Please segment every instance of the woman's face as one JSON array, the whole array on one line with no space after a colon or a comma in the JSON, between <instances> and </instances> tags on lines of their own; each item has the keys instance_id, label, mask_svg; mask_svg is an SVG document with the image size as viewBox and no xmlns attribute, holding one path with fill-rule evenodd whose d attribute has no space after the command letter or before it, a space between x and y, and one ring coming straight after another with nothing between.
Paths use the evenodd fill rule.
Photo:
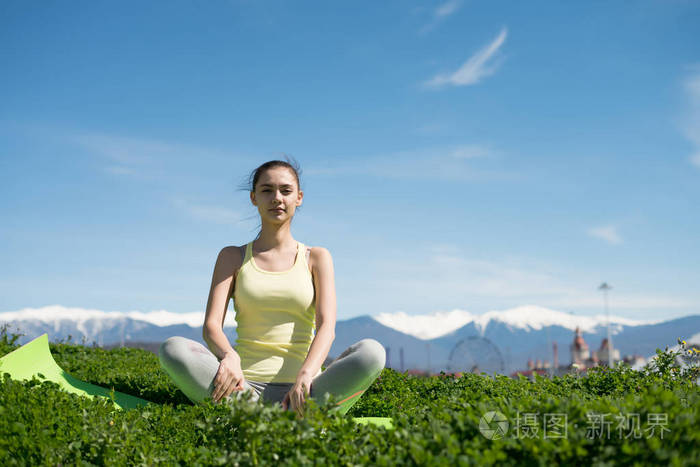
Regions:
<instances>
[{"instance_id":1,"label":"woman's face","mask_svg":"<svg viewBox=\"0 0 700 467\"><path fill-rule=\"evenodd\" d=\"M297 182L292 171L284 167L274 167L263 172L260 176L254 192L251 193L251 201L257 207L262 219L277 223L285 221L293 217L296 207L302 205L303 192L299 191L297 186Z\"/></svg>"}]
</instances>

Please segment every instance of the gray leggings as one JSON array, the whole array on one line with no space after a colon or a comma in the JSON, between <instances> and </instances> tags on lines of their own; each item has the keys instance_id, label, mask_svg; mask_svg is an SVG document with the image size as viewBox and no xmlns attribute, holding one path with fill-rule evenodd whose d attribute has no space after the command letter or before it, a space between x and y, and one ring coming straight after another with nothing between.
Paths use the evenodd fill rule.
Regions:
<instances>
[{"instance_id":1,"label":"gray leggings","mask_svg":"<svg viewBox=\"0 0 700 467\"><path fill-rule=\"evenodd\" d=\"M379 375L384 367L386 358L384 347L375 339L363 339L350 346L321 373L313 378L310 390L310 397L317 398L326 393L336 396L338 413L344 414L354 405L362 394L374 381ZM200 403L212 395L214 379L219 367L219 361L213 353L199 342L175 335L162 343L159 350L159 357L161 365L179 389L194 403ZM244 390L252 392L252 400L258 401L262 395L263 402L281 402L294 383L264 383L244 380ZM232 393L239 398L243 391Z\"/></svg>"}]
</instances>

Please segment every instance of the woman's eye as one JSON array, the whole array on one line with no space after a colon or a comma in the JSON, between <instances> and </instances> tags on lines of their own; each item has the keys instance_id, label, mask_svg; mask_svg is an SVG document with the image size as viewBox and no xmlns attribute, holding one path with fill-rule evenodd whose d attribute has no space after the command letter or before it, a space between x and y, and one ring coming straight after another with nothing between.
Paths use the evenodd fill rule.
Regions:
<instances>
[{"instance_id":1,"label":"woman's eye","mask_svg":"<svg viewBox=\"0 0 700 467\"><path fill-rule=\"evenodd\" d=\"M292 193L292 191L290 190L284 190L283 189L282 194L287 195ZM271 192L273 190L267 189L263 189L262 192L267 193L267 192Z\"/></svg>"}]
</instances>

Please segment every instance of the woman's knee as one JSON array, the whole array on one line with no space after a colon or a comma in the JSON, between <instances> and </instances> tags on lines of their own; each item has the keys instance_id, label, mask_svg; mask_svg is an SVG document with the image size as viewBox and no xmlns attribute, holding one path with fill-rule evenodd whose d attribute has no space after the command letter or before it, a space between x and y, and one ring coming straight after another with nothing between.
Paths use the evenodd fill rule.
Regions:
<instances>
[{"instance_id":1,"label":"woman's knee","mask_svg":"<svg viewBox=\"0 0 700 467\"><path fill-rule=\"evenodd\" d=\"M160 363L162 367L167 369L171 367L174 363L182 361L187 347L187 343L188 339L180 336L174 336L167 339L160 345L158 353Z\"/></svg>"},{"instance_id":2,"label":"woman's knee","mask_svg":"<svg viewBox=\"0 0 700 467\"><path fill-rule=\"evenodd\" d=\"M383 345L374 339L367 338L357 342L357 350L360 360L368 373L380 373L385 366L386 360L386 352Z\"/></svg>"}]
</instances>

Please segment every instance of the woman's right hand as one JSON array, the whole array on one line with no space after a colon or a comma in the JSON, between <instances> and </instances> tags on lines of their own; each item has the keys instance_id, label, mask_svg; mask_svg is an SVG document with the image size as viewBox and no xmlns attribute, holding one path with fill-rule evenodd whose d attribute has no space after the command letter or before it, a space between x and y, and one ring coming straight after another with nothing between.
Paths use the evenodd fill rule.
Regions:
<instances>
[{"instance_id":1,"label":"woman's right hand","mask_svg":"<svg viewBox=\"0 0 700 467\"><path fill-rule=\"evenodd\" d=\"M231 354L227 354L220 362L219 368L214 379L213 384L212 399L217 403L222 399L228 397L232 392L244 390L244 378L240 363L240 358Z\"/></svg>"}]
</instances>

